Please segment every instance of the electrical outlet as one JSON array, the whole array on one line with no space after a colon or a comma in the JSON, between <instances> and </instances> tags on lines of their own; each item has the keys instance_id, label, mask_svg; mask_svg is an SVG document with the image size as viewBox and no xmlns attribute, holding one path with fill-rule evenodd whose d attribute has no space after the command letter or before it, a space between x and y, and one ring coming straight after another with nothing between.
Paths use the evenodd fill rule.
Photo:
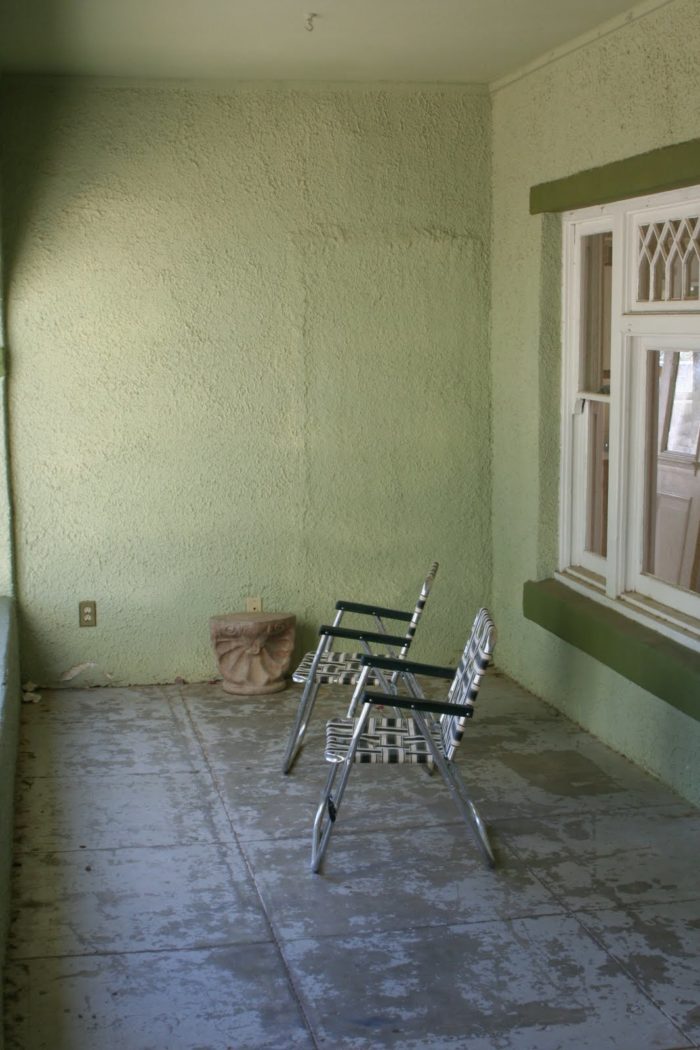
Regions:
<instances>
[{"instance_id":1,"label":"electrical outlet","mask_svg":"<svg viewBox=\"0 0 700 1050\"><path fill-rule=\"evenodd\" d=\"M246 599L246 612L253 613L257 613L262 612L262 598L259 596L248 596Z\"/></svg>"},{"instance_id":2,"label":"electrical outlet","mask_svg":"<svg viewBox=\"0 0 700 1050\"><path fill-rule=\"evenodd\" d=\"M92 627L96 626L96 601L81 601L79 604L79 626L84 627Z\"/></svg>"}]
</instances>

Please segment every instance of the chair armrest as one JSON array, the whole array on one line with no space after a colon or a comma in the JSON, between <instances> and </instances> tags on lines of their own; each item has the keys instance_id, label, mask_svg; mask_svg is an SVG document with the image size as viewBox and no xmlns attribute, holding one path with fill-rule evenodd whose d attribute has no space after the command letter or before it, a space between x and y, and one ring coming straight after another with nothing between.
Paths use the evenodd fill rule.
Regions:
<instances>
[{"instance_id":1,"label":"chair armrest","mask_svg":"<svg viewBox=\"0 0 700 1050\"><path fill-rule=\"evenodd\" d=\"M382 692L364 691L361 702L367 702L371 704L380 704L397 708L424 711L439 714L446 714L461 717L472 718L474 713L474 707L430 700L418 700L411 697L393 695Z\"/></svg>"},{"instance_id":2,"label":"chair armrest","mask_svg":"<svg viewBox=\"0 0 700 1050\"><path fill-rule=\"evenodd\" d=\"M372 604L367 604L341 600L338 600L335 606L336 610L341 610L349 612L370 615L374 615L378 617L410 622L414 613L387 608Z\"/></svg>"},{"instance_id":3,"label":"chair armrest","mask_svg":"<svg viewBox=\"0 0 700 1050\"><path fill-rule=\"evenodd\" d=\"M368 665L381 670L399 671L452 680L455 675L455 669L419 663L402 659L380 656L376 656L372 654L361 654L361 661L363 665Z\"/></svg>"},{"instance_id":4,"label":"chair armrest","mask_svg":"<svg viewBox=\"0 0 700 1050\"><path fill-rule=\"evenodd\" d=\"M405 639L401 636L386 635L378 632L360 629L353 629L330 625L321 625L319 628L319 635L328 635L341 638L376 643L383 645L402 647L405 643ZM373 663L376 658L373 657L371 661ZM402 666L404 661L398 661Z\"/></svg>"}]
</instances>

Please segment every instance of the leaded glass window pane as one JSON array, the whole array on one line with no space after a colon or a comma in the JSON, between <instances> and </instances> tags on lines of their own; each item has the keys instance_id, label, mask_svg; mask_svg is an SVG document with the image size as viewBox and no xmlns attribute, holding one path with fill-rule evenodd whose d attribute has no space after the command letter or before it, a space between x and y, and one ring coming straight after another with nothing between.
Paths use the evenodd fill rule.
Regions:
<instances>
[{"instance_id":1,"label":"leaded glass window pane","mask_svg":"<svg viewBox=\"0 0 700 1050\"><path fill-rule=\"evenodd\" d=\"M700 216L695 216L654 222L640 225L638 246L637 302L700 302Z\"/></svg>"}]
</instances>

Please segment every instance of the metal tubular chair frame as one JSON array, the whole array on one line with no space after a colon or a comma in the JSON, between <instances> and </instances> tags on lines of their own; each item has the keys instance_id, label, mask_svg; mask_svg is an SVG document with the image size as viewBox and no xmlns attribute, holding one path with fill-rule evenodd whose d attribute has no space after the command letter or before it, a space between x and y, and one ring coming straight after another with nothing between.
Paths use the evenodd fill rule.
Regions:
<instances>
[{"instance_id":1,"label":"metal tubular chair frame","mask_svg":"<svg viewBox=\"0 0 700 1050\"><path fill-rule=\"evenodd\" d=\"M390 656L403 662L406 658L438 569L438 563L434 562L430 567L413 611L396 610L375 604L340 600L336 602L336 614L332 625L322 625L319 629L320 640L314 653L307 653L292 678L304 686L283 761L283 770L286 775L290 772L300 751L318 693L321 684L356 685L363 670L361 662L362 657L372 653L372 646L380 646ZM400 678L404 680L411 694L418 697L423 696L413 676L400 669L392 668L390 677L381 669L376 667L367 683L379 684L386 693L396 692ZM372 617L376 631L352 629L340 625L345 613ZM330 643L336 637L360 643L365 652L330 653ZM403 636L389 633L384 620L393 620L409 624ZM347 715L353 716L359 695L356 689Z\"/></svg>"},{"instance_id":2,"label":"metal tubular chair frame","mask_svg":"<svg viewBox=\"0 0 700 1050\"><path fill-rule=\"evenodd\" d=\"M393 748L377 747L375 742L382 736L365 735L373 706L386 703L406 711L412 718L402 720L403 726L388 726L389 739L414 726L422 743L411 737L415 751L411 757L397 759L435 766L439 771L462 818L474 833L481 852L490 868L496 864L484 822L469 796L462 777L452 759L462 737L466 720L472 717L481 677L490 663L495 643L495 627L488 611L482 608L476 616L469 639L457 670L409 662L404 665L411 673L452 680L446 701L442 702L365 690L373 661L386 670L397 661L369 655L362 658L363 672L356 690L356 699L362 701L361 714L356 718L328 722L326 757L331 766L313 824L311 870L316 873L320 869L354 762L362 760L362 747L366 747L366 761L397 761L396 756L386 758ZM350 740L339 740L333 735L351 730Z\"/></svg>"}]
</instances>

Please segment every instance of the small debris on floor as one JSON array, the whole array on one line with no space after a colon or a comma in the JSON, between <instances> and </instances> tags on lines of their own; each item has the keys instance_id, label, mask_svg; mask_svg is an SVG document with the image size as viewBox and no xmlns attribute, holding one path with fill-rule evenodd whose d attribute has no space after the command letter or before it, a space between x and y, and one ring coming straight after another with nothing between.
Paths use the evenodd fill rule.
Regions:
<instances>
[{"instance_id":1,"label":"small debris on floor","mask_svg":"<svg viewBox=\"0 0 700 1050\"><path fill-rule=\"evenodd\" d=\"M22 687L22 703L37 703L41 700L41 696L37 691L38 687L37 684L30 680L27 680Z\"/></svg>"}]
</instances>

